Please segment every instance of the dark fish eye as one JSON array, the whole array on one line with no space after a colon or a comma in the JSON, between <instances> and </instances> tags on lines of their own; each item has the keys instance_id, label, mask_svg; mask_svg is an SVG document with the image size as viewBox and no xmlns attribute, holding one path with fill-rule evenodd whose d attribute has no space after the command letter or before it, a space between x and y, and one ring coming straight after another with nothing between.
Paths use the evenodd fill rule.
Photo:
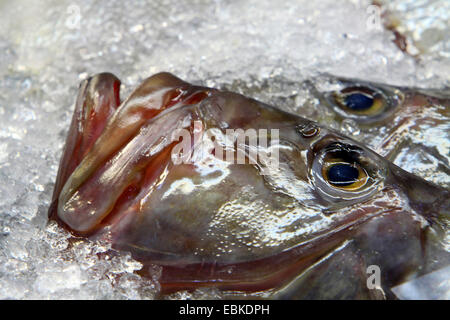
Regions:
<instances>
[{"instance_id":1,"label":"dark fish eye","mask_svg":"<svg viewBox=\"0 0 450 320\"><path fill-rule=\"evenodd\" d=\"M332 95L336 107L344 112L344 115L355 117L362 120L361 117L366 118L381 115L386 111L388 105L386 96L381 92L367 87L359 86L350 86L338 92L334 92Z\"/></svg>"},{"instance_id":2,"label":"dark fish eye","mask_svg":"<svg viewBox=\"0 0 450 320\"><path fill-rule=\"evenodd\" d=\"M339 148L327 152L322 159L322 177L328 185L334 188L350 191L355 191L365 186L369 179L369 175L364 166L360 164L358 153Z\"/></svg>"},{"instance_id":3,"label":"dark fish eye","mask_svg":"<svg viewBox=\"0 0 450 320\"><path fill-rule=\"evenodd\" d=\"M356 111L360 111L367 110L371 108L374 102L374 98L371 96L361 93L354 93L346 96L345 96L344 100L347 107L351 109Z\"/></svg>"},{"instance_id":4,"label":"dark fish eye","mask_svg":"<svg viewBox=\"0 0 450 320\"><path fill-rule=\"evenodd\" d=\"M359 172L356 167L349 164L341 163L336 164L332 165L328 168L327 174L328 182L334 186L343 187L351 185L357 181L359 176Z\"/></svg>"},{"instance_id":5,"label":"dark fish eye","mask_svg":"<svg viewBox=\"0 0 450 320\"><path fill-rule=\"evenodd\" d=\"M315 147L314 158L311 167L311 180L320 196L331 203L337 204L343 201L353 201L359 199L364 199L380 188L382 184L384 175L383 170L370 152L356 145L346 143L342 141L331 141L324 137L324 140L319 142ZM336 138L331 136L329 138L334 140Z\"/></svg>"}]
</instances>

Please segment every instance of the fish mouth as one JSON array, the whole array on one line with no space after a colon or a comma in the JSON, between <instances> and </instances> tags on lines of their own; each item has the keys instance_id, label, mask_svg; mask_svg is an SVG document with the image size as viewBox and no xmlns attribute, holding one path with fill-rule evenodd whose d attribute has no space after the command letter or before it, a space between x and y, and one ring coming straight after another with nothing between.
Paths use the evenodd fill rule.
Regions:
<instances>
[{"instance_id":1,"label":"fish mouth","mask_svg":"<svg viewBox=\"0 0 450 320\"><path fill-rule=\"evenodd\" d=\"M188 85L181 80L169 74L161 73L149 78L131 94L129 98L120 103L119 93L120 81L111 74L100 74L86 80L82 84L64 153L60 167L61 172L58 176L49 215L57 218L77 233L85 235L93 232L106 223L117 221L117 207L123 208L133 197L137 196L144 185L151 184L157 176L152 172L167 165L169 151L173 144L168 138L173 131L185 126L190 116L189 110L181 110L184 106L195 105L210 95L211 90ZM180 112L170 112L178 109Z\"/></svg>"}]
</instances>

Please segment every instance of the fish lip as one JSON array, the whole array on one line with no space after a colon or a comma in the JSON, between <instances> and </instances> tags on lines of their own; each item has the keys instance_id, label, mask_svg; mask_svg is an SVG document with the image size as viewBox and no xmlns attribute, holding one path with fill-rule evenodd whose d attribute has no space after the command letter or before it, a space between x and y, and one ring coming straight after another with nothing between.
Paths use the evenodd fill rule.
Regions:
<instances>
[{"instance_id":1,"label":"fish lip","mask_svg":"<svg viewBox=\"0 0 450 320\"><path fill-rule=\"evenodd\" d=\"M103 229L115 229L114 227L106 228L102 221L109 220L114 223L122 218L110 219L110 214L115 211L114 215L120 216L124 216L131 213L129 212L117 213L115 209L116 205L115 203L108 209L106 214L102 215L101 219L94 222L84 219L85 217L94 216L89 213L82 213L84 217L74 211L75 215L71 214L69 210L68 202L74 200L76 201L78 190L73 188L69 183L70 179L67 180L59 195L57 213L59 219L78 234L85 235L90 235L96 233L101 233ZM183 100L170 107L163 110L156 115L146 120L140 127L136 133L122 148L120 152L130 144L135 142L132 141L145 131L145 130L154 126L159 122L164 121L173 114L176 114L172 117L176 120L174 125L178 128L177 123L184 123L186 115L192 118L192 109L202 103L203 99L209 97L211 93L202 91L194 90L193 93L187 96L186 100L191 98L196 99L195 96L199 94L206 94L199 102L195 102L191 104L187 103ZM168 148L172 141L170 141L173 130L165 124L162 131L158 131L158 135L169 139L163 139L162 143L168 144L163 149ZM81 186L94 176L96 171L94 171L90 176L86 177ZM175 88L169 88L163 92L170 92ZM84 163L84 158L77 168L81 167ZM104 163L98 168L104 168ZM150 136L157 136L155 133Z\"/></svg>"},{"instance_id":2,"label":"fish lip","mask_svg":"<svg viewBox=\"0 0 450 320\"><path fill-rule=\"evenodd\" d=\"M76 153L77 148L81 143L85 143L83 136L85 135L84 128L87 124L86 120L88 116L89 111L98 114L116 109L121 105L120 100L120 92L121 80L111 73L107 72L103 72L89 77L83 80L79 85L78 92L75 104L75 109L73 113L70 128L67 134L62 155L60 159L51 202L48 212L48 218L53 219L60 224L66 225L59 216L58 211L62 190L69 178L79 165L75 159L80 157ZM96 99L101 105L91 103ZM83 146L89 150L89 144ZM105 125L106 121L103 121L101 125ZM90 137L95 143L95 138ZM97 109L100 105L103 109ZM94 135L98 134L96 133L94 128Z\"/></svg>"}]
</instances>

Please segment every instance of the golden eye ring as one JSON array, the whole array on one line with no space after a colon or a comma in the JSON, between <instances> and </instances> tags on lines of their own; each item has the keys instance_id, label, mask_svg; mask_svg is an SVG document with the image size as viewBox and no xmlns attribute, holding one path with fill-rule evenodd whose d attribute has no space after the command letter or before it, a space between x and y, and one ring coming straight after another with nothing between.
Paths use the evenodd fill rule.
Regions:
<instances>
[{"instance_id":1,"label":"golden eye ring","mask_svg":"<svg viewBox=\"0 0 450 320\"><path fill-rule=\"evenodd\" d=\"M379 93L371 89L363 87L349 87L342 90L338 93L333 94L336 104L342 109L348 112L359 115L375 115L379 114L384 110L386 106L386 102L383 96Z\"/></svg>"},{"instance_id":2,"label":"golden eye ring","mask_svg":"<svg viewBox=\"0 0 450 320\"><path fill-rule=\"evenodd\" d=\"M336 159L326 162L322 167L322 175L326 182L332 186L343 190L350 191L355 191L365 186L369 179L369 176L365 169L356 163L352 163L346 162L340 159Z\"/></svg>"}]
</instances>

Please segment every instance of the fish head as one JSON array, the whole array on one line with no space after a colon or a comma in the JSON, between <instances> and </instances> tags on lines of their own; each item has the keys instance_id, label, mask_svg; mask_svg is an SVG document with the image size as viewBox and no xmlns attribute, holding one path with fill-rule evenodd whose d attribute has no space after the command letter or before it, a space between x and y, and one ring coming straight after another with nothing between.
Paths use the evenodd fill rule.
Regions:
<instances>
[{"instance_id":1,"label":"fish head","mask_svg":"<svg viewBox=\"0 0 450 320\"><path fill-rule=\"evenodd\" d=\"M279 289L305 272L328 261L344 249L358 255L358 271L364 270L365 265L378 263L385 272L386 284L392 285L423 268L428 242L425 235L431 233L440 240L445 229L443 222L448 215L448 191L404 171L360 143L324 126L238 94L189 84L167 73L161 73L147 79L105 119L104 129L88 136L95 142L83 145L78 142L66 144L61 168L69 168L58 177L50 215L78 235L110 241L115 249L128 251L144 265L157 264L163 267L161 286L167 291L208 286L235 291L256 292ZM75 116L96 102L89 95L103 95L97 88L100 82L115 92L111 76L100 75L86 81L76 105L73 127L84 128L89 120ZM71 127L77 142L85 136L85 128L75 131Z\"/></svg>"}]
</instances>

